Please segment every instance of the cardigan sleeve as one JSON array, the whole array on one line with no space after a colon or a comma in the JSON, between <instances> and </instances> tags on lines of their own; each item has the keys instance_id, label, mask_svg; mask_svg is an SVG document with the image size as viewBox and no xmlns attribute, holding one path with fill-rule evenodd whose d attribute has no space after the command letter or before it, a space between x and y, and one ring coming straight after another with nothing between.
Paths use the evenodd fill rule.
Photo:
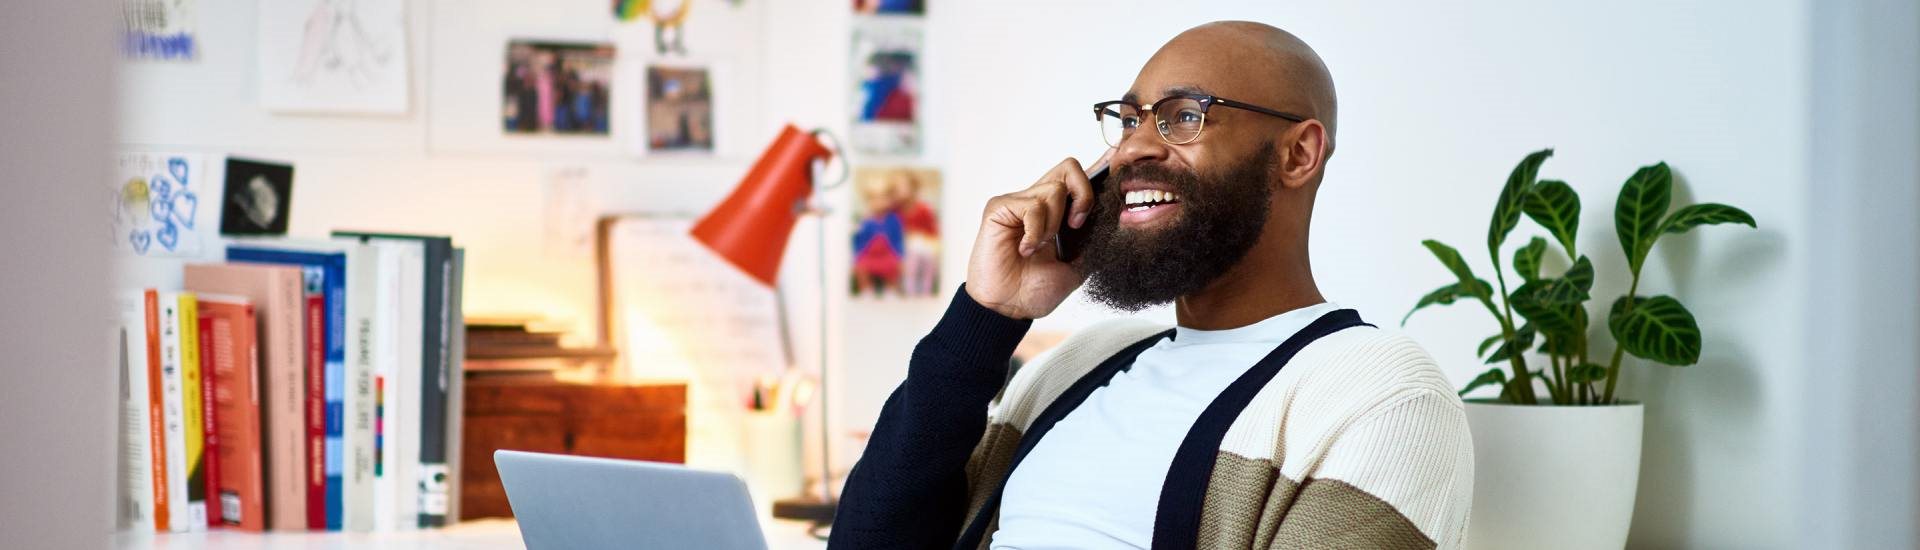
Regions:
<instances>
[{"instance_id":1,"label":"cardigan sleeve","mask_svg":"<svg viewBox=\"0 0 1920 550\"><path fill-rule=\"evenodd\" d=\"M965 518L969 502L965 468L986 427L989 404L1006 380L1010 357L1032 322L1005 317L973 301L962 286L933 330L917 344L910 359L906 378L887 399L862 457L848 476L839 502L829 548L944 548L952 545Z\"/></svg>"},{"instance_id":2,"label":"cardigan sleeve","mask_svg":"<svg viewBox=\"0 0 1920 550\"><path fill-rule=\"evenodd\" d=\"M1299 485L1297 497L1280 521L1273 548L1459 548L1464 537L1472 494L1473 472L1472 444L1463 408L1457 395L1423 388L1356 418L1334 441L1314 474Z\"/></svg>"}]
</instances>

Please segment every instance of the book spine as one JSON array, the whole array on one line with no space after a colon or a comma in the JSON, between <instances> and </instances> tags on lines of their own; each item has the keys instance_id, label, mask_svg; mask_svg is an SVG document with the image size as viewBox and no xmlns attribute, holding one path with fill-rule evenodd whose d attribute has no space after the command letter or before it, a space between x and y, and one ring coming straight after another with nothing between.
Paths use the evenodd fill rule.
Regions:
<instances>
[{"instance_id":1,"label":"book spine","mask_svg":"<svg viewBox=\"0 0 1920 550\"><path fill-rule=\"evenodd\" d=\"M147 435L151 466L148 477L151 481L155 528L159 532L171 531L171 505L166 466L166 454L164 418L164 379L162 370L159 303L156 291L148 290L143 294L144 326L146 348L145 353L147 373Z\"/></svg>"},{"instance_id":2,"label":"book spine","mask_svg":"<svg viewBox=\"0 0 1920 550\"><path fill-rule=\"evenodd\" d=\"M152 449L149 436L147 360L144 297L136 294L123 302L117 333L121 381L122 431L120 496L121 500L120 528L138 531L153 531Z\"/></svg>"},{"instance_id":3,"label":"book spine","mask_svg":"<svg viewBox=\"0 0 1920 550\"><path fill-rule=\"evenodd\" d=\"M430 272L427 287L429 321L427 339L429 359L424 366L420 407L422 432L420 449L421 463L417 472L421 489L419 525L423 527L439 527L445 525L449 506L449 482L452 477L447 461L447 395L453 326L450 296L452 289L453 260L449 249L441 248L437 252L431 247L428 253Z\"/></svg>"},{"instance_id":4,"label":"book spine","mask_svg":"<svg viewBox=\"0 0 1920 550\"><path fill-rule=\"evenodd\" d=\"M348 344L347 289L345 258L342 257L325 265L326 322L327 326L325 388L326 410L326 481L325 504L327 530L336 531L343 529L345 497L345 474L348 458L345 438L347 425L350 421L346 407L348 373L346 348Z\"/></svg>"},{"instance_id":5,"label":"book spine","mask_svg":"<svg viewBox=\"0 0 1920 550\"><path fill-rule=\"evenodd\" d=\"M178 326L184 439L186 446L186 470L187 518L189 531L202 531L208 526L206 485L207 475L204 462L206 455L205 405L203 398L201 351L196 297L191 293L179 293L179 310Z\"/></svg>"},{"instance_id":6,"label":"book spine","mask_svg":"<svg viewBox=\"0 0 1920 550\"><path fill-rule=\"evenodd\" d=\"M307 493L307 528L317 530L326 530L326 498L325 459L327 451L325 425L325 360L326 330L324 293L313 292L305 297L305 340L307 351L306 374L307 462L305 466Z\"/></svg>"},{"instance_id":7,"label":"book spine","mask_svg":"<svg viewBox=\"0 0 1920 550\"><path fill-rule=\"evenodd\" d=\"M460 520L461 483L463 464L462 448L464 420L464 359L466 351L466 332L464 328L464 282L465 264L464 249L455 247L451 251L452 260L448 295L451 338L447 380L446 436L448 472L447 481L447 508L444 515L448 523Z\"/></svg>"},{"instance_id":8,"label":"book spine","mask_svg":"<svg viewBox=\"0 0 1920 550\"><path fill-rule=\"evenodd\" d=\"M307 311L301 276L297 274L290 278L276 275L270 288L266 341L260 345L262 359L266 369L260 384L268 396L262 424L262 446L266 451L266 475L270 479L265 508L273 529L295 530L307 527L307 416L305 412L307 404L306 362L309 356L305 331Z\"/></svg>"},{"instance_id":9,"label":"book spine","mask_svg":"<svg viewBox=\"0 0 1920 550\"><path fill-rule=\"evenodd\" d=\"M345 450L342 529L356 531L371 531L374 523L373 510L376 453L374 380L379 326L375 323L379 290L380 253L370 245L359 245L347 254L346 300L345 317L349 330L346 350L345 422L343 438Z\"/></svg>"},{"instance_id":10,"label":"book spine","mask_svg":"<svg viewBox=\"0 0 1920 550\"><path fill-rule=\"evenodd\" d=\"M185 423L184 369L182 363L180 294L168 293L160 299L160 320L161 370L163 385L167 499L176 516L170 518L168 531L185 532L189 530L193 518L188 493L187 445Z\"/></svg>"},{"instance_id":11,"label":"book spine","mask_svg":"<svg viewBox=\"0 0 1920 550\"><path fill-rule=\"evenodd\" d=\"M204 497L208 527L220 526L223 522L220 482L220 462L221 442L217 412L216 388L219 378L214 366L216 346L231 346L231 341L219 341L213 334L214 321L203 308L197 317L199 341L200 390L204 440L202 453L204 469Z\"/></svg>"}]
</instances>

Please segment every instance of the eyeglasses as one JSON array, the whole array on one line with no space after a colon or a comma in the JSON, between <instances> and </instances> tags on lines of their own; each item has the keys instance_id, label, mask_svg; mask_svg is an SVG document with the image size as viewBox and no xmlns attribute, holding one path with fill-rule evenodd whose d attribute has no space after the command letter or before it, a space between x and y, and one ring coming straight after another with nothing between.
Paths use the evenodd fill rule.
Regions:
<instances>
[{"instance_id":1,"label":"eyeglasses","mask_svg":"<svg viewBox=\"0 0 1920 550\"><path fill-rule=\"evenodd\" d=\"M1152 113L1158 133L1163 140L1172 145L1183 145L1196 141L1204 128L1207 113L1211 106L1218 105L1251 111L1276 117L1296 123L1305 121L1306 117L1208 95L1192 94L1177 94L1162 98L1159 102L1145 105L1125 100L1107 101L1094 104L1093 108L1096 119L1100 124L1103 138L1110 147L1118 147L1142 121L1142 113Z\"/></svg>"}]
</instances>

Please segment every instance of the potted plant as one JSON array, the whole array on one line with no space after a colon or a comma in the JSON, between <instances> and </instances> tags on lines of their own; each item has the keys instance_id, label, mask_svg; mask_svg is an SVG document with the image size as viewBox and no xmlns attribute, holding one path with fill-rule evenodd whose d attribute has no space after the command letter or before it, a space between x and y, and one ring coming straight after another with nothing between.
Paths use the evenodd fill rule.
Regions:
<instances>
[{"instance_id":1,"label":"potted plant","mask_svg":"<svg viewBox=\"0 0 1920 550\"><path fill-rule=\"evenodd\" d=\"M1421 308L1470 300L1483 306L1497 322L1500 331L1481 342L1477 353L1496 366L1473 379L1460 394L1489 386L1500 388L1496 398L1468 400L1466 407L1475 449L1476 483L1467 545L1476 548L1623 548L1627 539L1637 482L1643 413L1641 404L1619 400L1615 390L1625 355L1667 365L1686 366L1699 361L1702 338L1694 316L1671 295L1639 296L1640 275L1648 254L1660 237L1705 225L1735 223L1758 227L1748 213L1725 204L1696 204L1670 210L1672 174L1664 162L1640 168L1624 183L1614 208L1615 230L1627 260L1628 293L1610 302L1603 324L1615 343L1609 353L1589 348L1590 316L1587 309L1596 276L1592 262L1576 248L1581 209L1579 195L1564 181L1536 179L1542 164L1553 152L1550 148L1529 154L1513 169L1495 205L1486 247L1493 261L1494 283L1478 278L1457 249L1432 239L1422 242L1456 279L1422 297L1401 323ZM1511 254L1514 288L1501 266L1502 247L1524 216L1536 222L1553 240L1536 236ZM1543 263L1557 248L1570 266L1557 275L1542 274Z\"/></svg>"}]
</instances>

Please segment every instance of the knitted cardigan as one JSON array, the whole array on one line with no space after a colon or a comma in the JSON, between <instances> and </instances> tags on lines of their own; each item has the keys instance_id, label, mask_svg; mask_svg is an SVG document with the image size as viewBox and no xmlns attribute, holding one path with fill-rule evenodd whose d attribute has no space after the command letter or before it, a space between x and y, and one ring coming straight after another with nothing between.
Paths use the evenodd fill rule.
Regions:
<instances>
[{"instance_id":1,"label":"knitted cardigan","mask_svg":"<svg viewBox=\"0 0 1920 550\"><path fill-rule=\"evenodd\" d=\"M1472 489L1472 448L1462 405L1430 357L1411 339L1364 325L1335 332L1303 347L1233 420L1213 457L1193 541L1180 538L1178 546L1205 548L1458 548L1464 536ZM837 548L943 548L960 543L986 549L999 512L987 504L1008 475L1024 435L1054 400L1115 354L1140 350L1168 328L1136 320L1112 320L1081 330L1008 381L1004 364L1029 323L1006 318L972 302L961 288L939 325L916 349L906 380L888 401L865 454L847 480L830 546ZM977 521L985 525L985 533L962 533Z\"/></svg>"}]
</instances>

